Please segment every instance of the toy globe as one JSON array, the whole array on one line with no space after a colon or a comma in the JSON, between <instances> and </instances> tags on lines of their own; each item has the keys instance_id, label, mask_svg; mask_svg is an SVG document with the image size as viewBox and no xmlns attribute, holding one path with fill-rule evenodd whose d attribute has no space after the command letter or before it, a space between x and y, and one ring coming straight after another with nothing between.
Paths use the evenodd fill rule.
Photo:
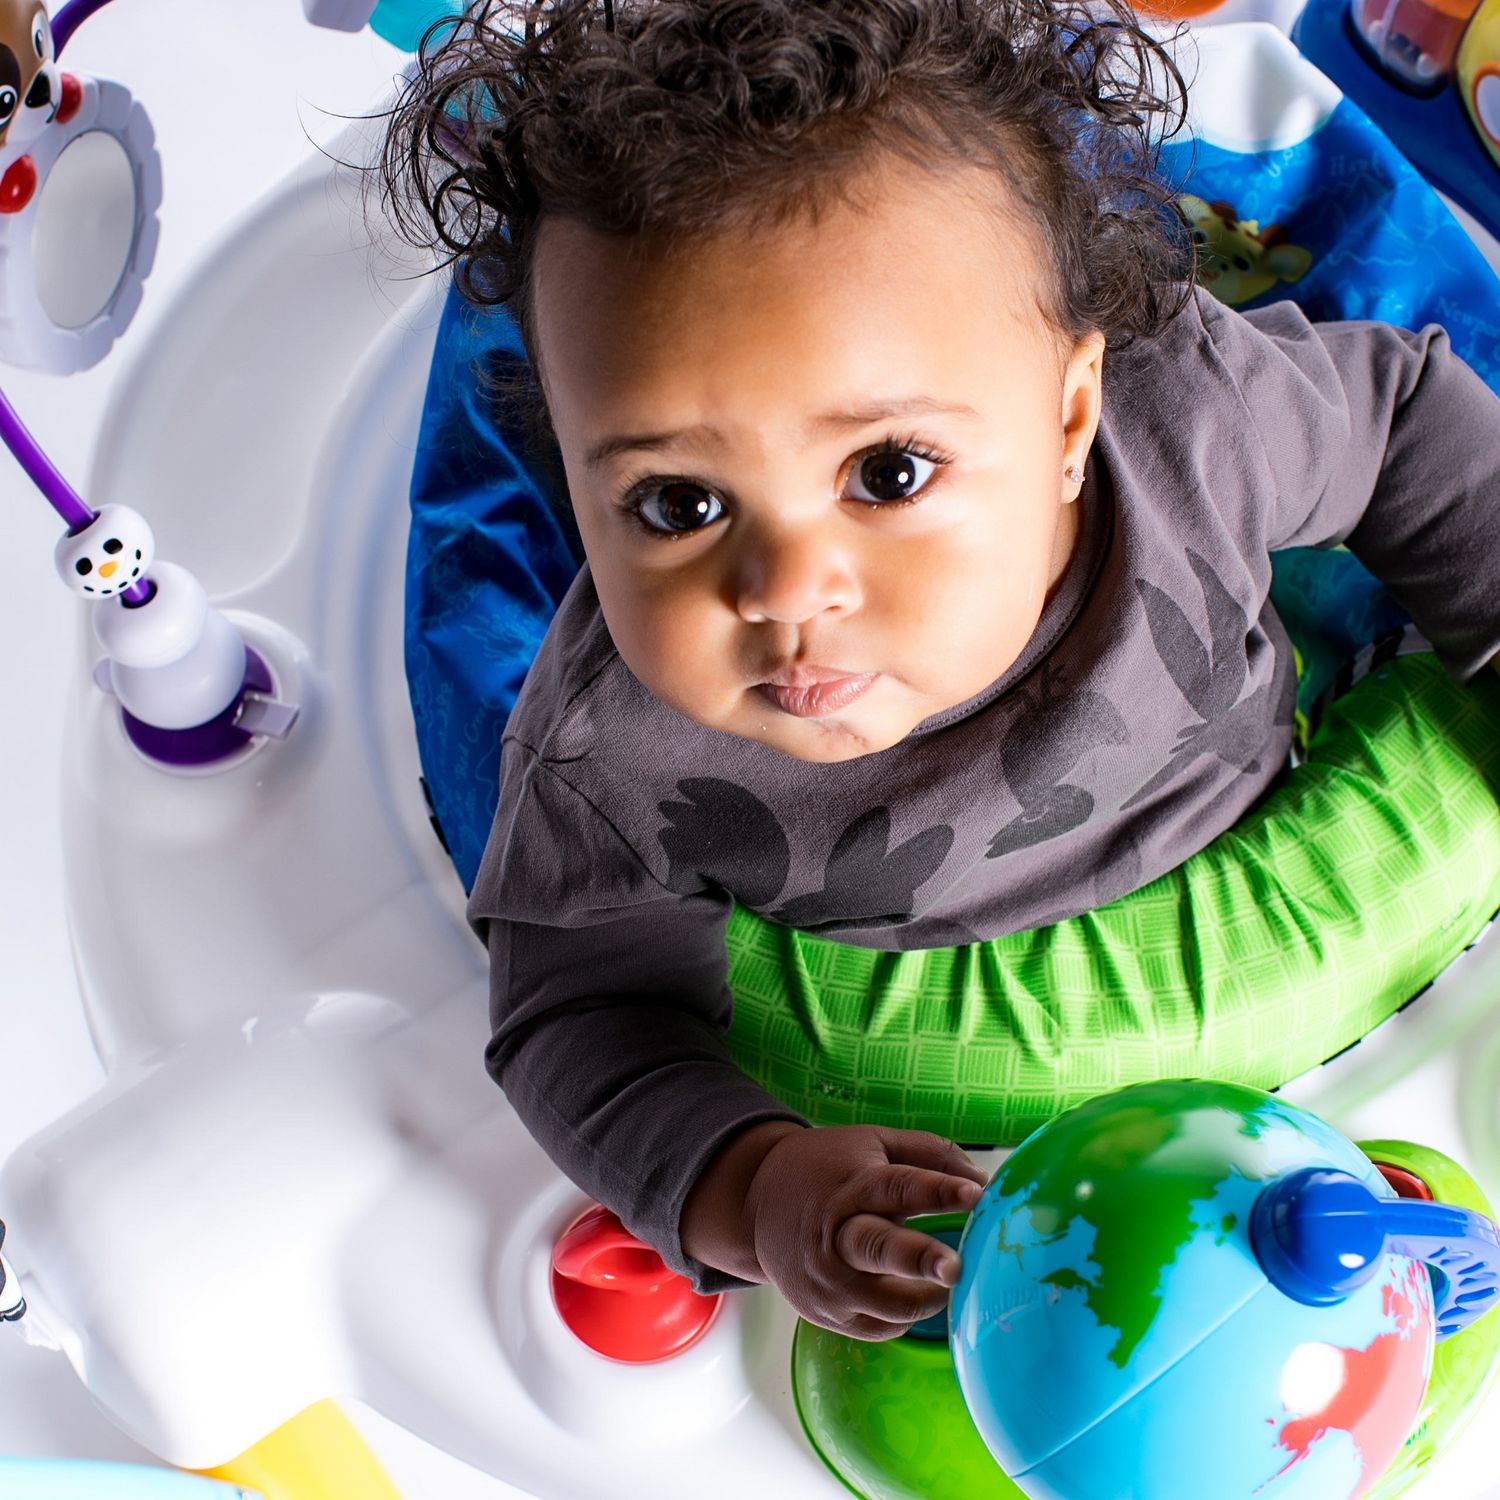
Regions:
<instances>
[{"instance_id":1,"label":"toy globe","mask_svg":"<svg viewBox=\"0 0 1500 1500\"><path fill-rule=\"evenodd\" d=\"M1368 1157L1320 1119L1256 1089L1219 1083L1163 1080L1100 1097L1057 1117L1021 1144L988 1184L959 1242L964 1266L950 1306L951 1349L959 1388L983 1442L1013 1484L1034 1500L1348 1500L1368 1493L1405 1442L1423 1406L1437 1338L1465 1326L1496 1300L1500 1242L1491 1220L1469 1209L1401 1198Z\"/></svg>"}]
</instances>

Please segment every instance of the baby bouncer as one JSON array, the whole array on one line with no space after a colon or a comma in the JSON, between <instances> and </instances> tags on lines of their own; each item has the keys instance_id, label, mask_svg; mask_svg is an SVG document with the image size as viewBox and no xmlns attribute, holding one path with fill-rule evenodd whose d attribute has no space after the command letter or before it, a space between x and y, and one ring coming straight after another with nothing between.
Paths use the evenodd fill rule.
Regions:
<instances>
[{"instance_id":1,"label":"baby bouncer","mask_svg":"<svg viewBox=\"0 0 1500 1500\"><path fill-rule=\"evenodd\" d=\"M320 1403L356 1397L453 1455L534 1495L831 1495L1017 1494L997 1464L980 1482L898 1450L853 1452L871 1421L812 1409L819 1357L773 1289L699 1299L554 1168L485 1074L487 968L462 913L494 804L500 726L579 555L536 455L478 399L473 362L520 358L507 318L480 316L361 232L359 162L374 150L371 127L354 127L247 215L180 295L108 411L87 491L74 492L12 422L13 448L69 526L54 561L82 598L74 689L61 739L68 907L83 1006L109 1080L99 1093L16 1150L0 1172L5 1238L0 1310L29 1341L63 1353L110 1418L167 1463L284 1500L380 1492L384 1481ZM954 1133L985 1166L1055 1112L1126 1083L1192 1073L1278 1091L1367 1145L1391 1182L1478 1210L1500 1185L1500 1124L1494 1117L1500 955L1484 931L1500 900L1500 683L1457 688L1429 658L1391 656L1395 608L1338 554L1285 560L1276 597L1303 647L1309 757L1253 818L1145 893L1016 941L1016 961L970 1048L1011 1060L1024 1091L972 1085L953 1071L953 1039L912 1037L909 997L951 982L951 953L874 956L738 918L735 1058L819 1124L868 1119ZM1419 327L1457 286L1476 319L1459 351L1500 389L1500 295L1485 263L1427 186L1278 31L1255 25L1202 31L1187 198L1235 301L1295 293L1314 317L1376 316ZM10 217L11 240L47 207L85 122L99 120L129 169L129 231L64 314L44 261L5 274L40 311L0 355L64 372L102 359L149 272L159 189L145 117L120 85L77 80L74 137L32 141L33 196ZM1377 1492L1406 1493L1427 1463L1446 1496L1484 1493L1441 1457L1487 1395L1496 1349L1490 1319L1440 1345L1428 1407ZM1341 851L1317 951L1295 929L1232 940L1261 863ZM314 8L322 23L382 26L409 45L435 9L352 3ZM256 421L218 401L202 375L228 354L258 371ZM1204 940L1191 983L1177 941L1144 950L1128 932L1179 930L1187 912ZM945 1345L913 1336L880 1348L897 1381ZM842 992L882 995L883 1048ZM946 1105L894 1059L926 1046L920 1077L954 1079ZM1320 176L1320 161L1354 150L1369 167L1353 179ZM1326 701L1346 659L1363 653L1360 683ZM178 556L157 559L141 496ZM1102 972L1111 975L1109 1029L1094 1023ZM141 1483L196 1485L210 1479L163 1470ZM1332 783L1364 788L1359 804L1326 800Z\"/></svg>"}]
</instances>

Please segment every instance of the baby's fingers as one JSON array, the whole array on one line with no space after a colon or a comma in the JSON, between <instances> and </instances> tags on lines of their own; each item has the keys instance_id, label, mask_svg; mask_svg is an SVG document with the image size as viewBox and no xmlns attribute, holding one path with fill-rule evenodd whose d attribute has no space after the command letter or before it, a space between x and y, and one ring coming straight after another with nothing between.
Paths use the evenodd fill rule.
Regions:
<instances>
[{"instance_id":1,"label":"baby's fingers","mask_svg":"<svg viewBox=\"0 0 1500 1500\"><path fill-rule=\"evenodd\" d=\"M940 1241L917 1230L897 1225L872 1213L858 1213L845 1220L835 1234L834 1249L850 1269L880 1275L907 1278L912 1282L935 1282L946 1288L956 1283L959 1266L958 1255ZM924 1295L917 1285L897 1290L897 1299L920 1297L923 1310L906 1313L902 1302L889 1303L877 1314L895 1320L907 1315L919 1319L943 1304L940 1296L934 1304L931 1293Z\"/></svg>"},{"instance_id":2,"label":"baby's fingers","mask_svg":"<svg viewBox=\"0 0 1500 1500\"><path fill-rule=\"evenodd\" d=\"M970 1211L981 1197L982 1187L972 1180L914 1166L888 1165L860 1182L857 1205L860 1211L878 1214L896 1220L927 1214Z\"/></svg>"},{"instance_id":3,"label":"baby's fingers","mask_svg":"<svg viewBox=\"0 0 1500 1500\"><path fill-rule=\"evenodd\" d=\"M963 1177L985 1187L991 1175L973 1162L955 1142L932 1132L875 1127L889 1161L928 1169L953 1176Z\"/></svg>"}]
</instances>

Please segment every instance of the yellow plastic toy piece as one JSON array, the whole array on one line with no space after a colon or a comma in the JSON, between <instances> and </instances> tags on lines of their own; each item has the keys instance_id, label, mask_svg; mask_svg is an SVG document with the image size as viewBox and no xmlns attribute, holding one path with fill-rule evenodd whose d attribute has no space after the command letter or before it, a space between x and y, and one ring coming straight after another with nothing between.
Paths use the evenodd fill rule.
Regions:
<instances>
[{"instance_id":1,"label":"yellow plastic toy piece","mask_svg":"<svg viewBox=\"0 0 1500 1500\"><path fill-rule=\"evenodd\" d=\"M227 1464L196 1472L259 1492L267 1500L375 1500L402 1500L356 1428L330 1399L312 1405Z\"/></svg>"}]
</instances>

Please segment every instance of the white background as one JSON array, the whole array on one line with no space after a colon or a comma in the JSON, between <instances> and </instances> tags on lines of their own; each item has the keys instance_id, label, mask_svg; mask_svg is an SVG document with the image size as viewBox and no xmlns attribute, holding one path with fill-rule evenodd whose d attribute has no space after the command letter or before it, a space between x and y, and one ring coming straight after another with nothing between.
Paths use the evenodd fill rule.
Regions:
<instances>
[{"instance_id":1,"label":"white background","mask_svg":"<svg viewBox=\"0 0 1500 1500\"><path fill-rule=\"evenodd\" d=\"M122 81L144 103L155 127L165 175L161 244L140 314L118 345L95 370L63 380L0 369L0 382L29 428L86 499L90 453L110 384L148 334L186 272L224 225L341 125L337 115L369 112L385 102L404 57L367 31L354 35L316 30L304 21L297 0L118 0L84 24L64 54L67 67ZM5 899L0 902L0 1157L94 1091L103 1077L84 1028L73 979L61 900L62 876L57 821L56 737L63 717L63 672L71 668L78 607L55 579L50 556L63 525L5 453L0 452L0 517L7 567L0 615L0 831ZM0 1454L153 1461L100 1415L64 1358L28 1346L0 1326ZM407 1500L497 1500L520 1493L439 1453L357 1403L345 1403ZM1286 25L1297 8L1293 0L1233 0L1214 19L1262 16ZM1464 1450L1495 1442L1494 1435L1470 1431Z\"/></svg>"}]
</instances>

